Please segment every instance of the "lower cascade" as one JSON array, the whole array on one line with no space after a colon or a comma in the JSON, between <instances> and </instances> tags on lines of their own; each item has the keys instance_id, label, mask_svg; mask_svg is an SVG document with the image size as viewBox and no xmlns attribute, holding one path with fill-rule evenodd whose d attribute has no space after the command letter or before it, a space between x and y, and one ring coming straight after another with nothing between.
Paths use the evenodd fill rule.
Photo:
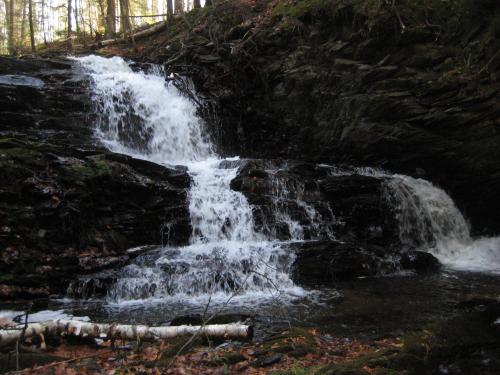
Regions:
<instances>
[{"instance_id":1,"label":"lower cascade","mask_svg":"<svg viewBox=\"0 0 500 375\"><path fill-rule=\"evenodd\" d=\"M110 284L106 287L109 302L118 302L151 299L213 299L222 301L247 296L261 299L266 296L294 297L304 295L305 291L293 282L291 276L295 255L288 247L291 242L335 240L336 213L326 204L316 207L303 199L304 186L296 181L291 183L279 178L272 178L272 212L274 224L279 223L279 228L266 222L256 223L252 206L243 193L231 189L231 184L243 162L237 158L222 159L217 154L198 116L195 104L172 84L166 81L162 71L154 66L149 72L135 71L124 59L89 56L76 59L84 72L90 76L97 117L96 134L100 141L112 151L164 165L185 165L192 179L191 187L188 193L192 232L189 246L177 247L167 244L139 256L133 262L109 277ZM430 252L446 265L461 269L496 272L500 269L500 238L472 240L468 224L450 197L443 191L425 180L368 169L343 170L330 166L332 174L352 174L373 176L385 180L385 196L397 219L400 243L404 247ZM96 285L92 278L83 278L78 284L70 287L75 294L88 295L86 289ZM293 217L289 207L302 211L304 219Z\"/></svg>"}]
</instances>

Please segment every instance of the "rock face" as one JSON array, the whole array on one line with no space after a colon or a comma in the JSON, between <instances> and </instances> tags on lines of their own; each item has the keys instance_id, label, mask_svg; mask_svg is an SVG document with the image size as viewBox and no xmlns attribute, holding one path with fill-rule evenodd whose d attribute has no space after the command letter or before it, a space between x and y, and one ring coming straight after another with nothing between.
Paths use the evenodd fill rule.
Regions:
<instances>
[{"instance_id":1,"label":"rock face","mask_svg":"<svg viewBox=\"0 0 500 375\"><path fill-rule=\"evenodd\" d=\"M190 184L190 178L184 169L170 169L148 162L108 152L98 146L92 136L91 120L86 113L89 107L84 81L78 80L67 61L17 60L1 58L0 66L0 164L0 298L36 297L64 292L69 283L77 274L88 273L125 264L135 254L126 252L129 248L150 244L173 243L186 244L191 232L186 192Z\"/></svg>"},{"instance_id":2,"label":"rock face","mask_svg":"<svg viewBox=\"0 0 500 375\"><path fill-rule=\"evenodd\" d=\"M262 0L249 4L237 1L220 5L200 16L192 32L169 35L146 45L142 53L179 71L187 65L200 91L210 97L218 108L217 135L226 153L262 158L288 158L324 162L379 166L397 172L428 179L447 190L472 222L475 233L500 233L500 225L497 219L500 203L497 192L500 188L500 136L499 130L500 96L500 33L499 2L491 0L426 1L422 4L403 0L394 5L376 2L283 1L273 2Z\"/></svg>"}]
</instances>

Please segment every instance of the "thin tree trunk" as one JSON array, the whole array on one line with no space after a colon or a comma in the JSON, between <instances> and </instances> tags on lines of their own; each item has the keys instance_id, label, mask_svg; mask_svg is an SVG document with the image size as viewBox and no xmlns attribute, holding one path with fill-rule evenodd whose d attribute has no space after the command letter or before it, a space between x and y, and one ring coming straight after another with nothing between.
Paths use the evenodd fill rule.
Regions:
<instances>
[{"instance_id":1,"label":"thin tree trunk","mask_svg":"<svg viewBox=\"0 0 500 375\"><path fill-rule=\"evenodd\" d=\"M18 50L22 52L23 47L26 36L26 0L23 0L22 5L22 15L21 28L20 37L18 41Z\"/></svg>"},{"instance_id":2,"label":"thin tree trunk","mask_svg":"<svg viewBox=\"0 0 500 375\"><path fill-rule=\"evenodd\" d=\"M86 29L84 16L84 12L85 8L80 7L80 22L82 29L83 46L86 47L87 47Z\"/></svg>"},{"instance_id":3,"label":"thin tree trunk","mask_svg":"<svg viewBox=\"0 0 500 375\"><path fill-rule=\"evenodd\" d=\"M68 9L67 18L67 47L68 51L72 51L72 42L71 38L72 30L72 0L68 0L67 5L67 11Z\"/></svg>"},{"instance_id":4,"label":"thin tree trunk","mask_svg":"<svg viewBox=\"0 0 500 375\"><path fill-rule=\"evenodd\" d=\"M41 17L41 23L43 34L43 38L44 44L46 47L47 43L47 38L45 26L45 0L42 0L41 3L42 8Z\"/></svg>"},{"instance_id":5,"label":"thin tree trunk","mask_svg":"<svg viewBox=\"0 0 500 375\"><path fill-rule=\"evenodd\" d=\"M75 25L77 35L79 35L80 31L80 27L78 17L79 11L78 0L73 0L75 1L74 5L74 9Z\"/></svg>"},{"instance_id":6,"label":"thin tree trunk","mask_svg":"<svg viewBox=\"0 0 500 375\"><path fill-rule=\"evenodd\" d=\"M107 0L106 26L106 37L108 38L112 38L115 36L116 32L116 5L115 0Z\"/></svg>"},{"instance_id":7,"label":"thin tree trunk","mask_svg":"<svg viewBox=\"0 0 500 375\"><path fill-rule=\"evenodd\" d=\"M15 6L15 0L9 0L8 5L6 1L6 8L8 11L7 15L8 41L8 46L9 54L13 55L16 53L15 42L15 37L14 33L15 33L14 21L15 17L14 18Z\"/></svg>"},{"instance_id":8,"label":"thin tree trunk","mask_svg":"<svg viewBox=\"0 0 500 375\"><path fill-rule=\"evenodd\" d=\"M152 14L158 14L158 5L157 0L151 0L151 10ZM158 19L158 17L156 17L155 16L154 21L157 21Z\"/></svg>"},{"instance_id":9,"label":"thin tree trunk","mask_svg":"<svg viewBox=\"0 0 500 375\"><path fill-rule=\"evenodd\" d=\"M143 325L126 325L102 324L72 320L57 320L41 323L30 323L24 330L24 324L16 327L18 329L4 329L0 330L0 346L5 347L13 345L23 337L26 338L37 336L57 336L62 334L66 334L91 338L123 339L128 340L154 341L196 334L201 334L210 337L239 338L251 338L253 333L252 327L239 323L206 325L202 326L192 326L188 325L178 326L171 326L151 327Z\"/></svg>"},{"instance_id":10,"label":"thin tree trunk","mask_svg":"<svg viewBox=\"0 0 500 375\"><path fill-rule=\"evenodd\" d=\"M88 8L88 18L90 33L90 37L92 40L93 36L93 28L92 19L91 10L89 6Z\"/></svg>"},{"instance_id":11,"label":"thin tree trunk","mask_svg":"<svg viewBox=\"0 0 500 375\"><path fill-rule=\"evenodd\" d=\"M35 39L34 30L33 11L33 0L28 0L29 4L29 21L30 35L31 49L33 53L36 52Z\"/></svg>"},{"instance_id":12,"label":"thin tree trunk","mask_svg":"<svg viewBox=\"0 0 500 375\"><path fill-rule=\"evenodd\" d=\"M173 0L166 0L167 4L167 18L168 24L171 24L173 20Z\"/></svg>"},{"instance_id":13,"label":"thin tree trunk","mask_svg":"<svg viewBox=\"0 0 500 375\"><path fill-rule=\"evenodd\" d=\"M205 6L211 6L213 5L213 1L211 0L206 0L205 2Z\"/></svg>"},{"instance_id":14,"label":"thin tree trunk","mask_svg":"<svg viewBox=\"0 0 500 375\"><path fill-rule=\"evenodd\" d=\"M120 10L121 30L124 36L130 36L132 27L131 26L129 7L129 1L127 0L119 0L120 8Z\"/></svg>"},{"instance_id":15,"label":"thin tree trunk","mask_svg":"<svg viewBox=\"0 0 500 375\"><path fill-rule=\"evenodd\" d=\"M104 0L98 0L98 28L102 28L106 29L106 16L105 11ZM82 15L82 23L84 22L84 18ZM80 13L83 14L83 12Z\"/></svg>"},{"instance_id":16,"label":"thin tree trunk","mask_svg":"<svg viewBox=\"0 0 500 375\"><path fill-rule=\"evenodd\" d=\"M194 9L196 9L201 8L201 4L200 0L193 0L193 5Z\"/></svg>"}]
</instances>

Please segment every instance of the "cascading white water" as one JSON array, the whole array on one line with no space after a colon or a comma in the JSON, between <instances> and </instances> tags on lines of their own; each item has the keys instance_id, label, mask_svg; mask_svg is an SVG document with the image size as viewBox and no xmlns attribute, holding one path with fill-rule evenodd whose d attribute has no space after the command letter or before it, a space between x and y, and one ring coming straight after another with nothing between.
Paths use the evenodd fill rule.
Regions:
<instances>
[{"instance_id":1,"label":"cascading white water","mask_svg":"<svg viewBox=\"0 0 500 375\"><path fill-rule=\"evenodd\" d=\"M219 297L226 298L233 294L268 296L302 294L302 290L294 285L289 275L295 255L284 250L280 243L266 239L254 230L252 209L244 195L230 189L230 182L237 174L237 167L224 168L204 134L201 120L197 117L195 105L172 85L167 83L160 71L154 69L151 73L135 72L123 59L116 57L110 59L94 56L88 56L77 59L92 80L93 97L99 117L96 131L101 141L113 151L167 165L178 164L186 165L193 181L189 194L189 206L193 231L190 245L182 248L165 248L150 259L146 257L124 268L108 296L112 301L176 298Z\"/></svg>"},{"instance_id":2,"label":"cascading white water","mask_svg":"<svg viewBox=\"0 0 500 375\"><path fill-rule=\"evenodd\" d=\"M401 242L405 245L432 253L444 264L456 269L500 273L500 237L472 239L467 222L451 198L442 190L425 180L402 175L385 175L387 179L387 196L395 209L399 225L399 233Z\"/></svg>"},{"instance_id":3,"label":"cascading white water","mask_svg":"<svg viewBox=\"0 0 500 375\"><path fill-rule=\"evenodd\" d=\"M113 151L149 160L161 164L184 164L213 156L210 144L203 135L201 123L196 113L196 108L191 101L180 93L174 85L167 84L160 70L156 68L149 74L140 71L136 72L121 58L115 57L108 59L92 55L77 59L93 80L92 89L98 123L96 128L99 138Z\"/></svg>"},{"instance_id":4,"label":"cascading white water","mask_svg":"<svg viewBox=\"0 0 500 375\"><path fill-rule=\"evenodd\" d=\"M386 199L395 211L401 244L410 248L429 252L436 256L445 266L460 270L477 271L500 274L500 237L482 238L472 239L468 223L449 195L443 190L426 180L398 174L393 174L380 169L367 167L361 168L340 168L323 165L331 168L331 174L339 176L356 174L384 179Z\"/></svg>"},{"instance_id":5,"label":"cascading white water","mask_svg":"<svg viewBox=\"0 0 500 375\"><path fill-rule=\"evenodd\" d=\"M335 239L333 229L336 219L327 201L321 201L321 196L318 187L316 193L316 205L321 205L326 215L322 215L313 204L306 202L305 195L305 186L304 182L297 179L286 176L280 176L275 174L271 177L272 190L271 188L274 219L277 223L282 223L287 227L287 231L291 240L300 241L306 239L314 240L325 239ZM300 217L294 217L294 210L300 210ZM276 237L275 229L271 228L266 229ZM306 218L305 223L299 220ZM268 172L273 174L273 170Z\"/></svg>"}]
</instances>

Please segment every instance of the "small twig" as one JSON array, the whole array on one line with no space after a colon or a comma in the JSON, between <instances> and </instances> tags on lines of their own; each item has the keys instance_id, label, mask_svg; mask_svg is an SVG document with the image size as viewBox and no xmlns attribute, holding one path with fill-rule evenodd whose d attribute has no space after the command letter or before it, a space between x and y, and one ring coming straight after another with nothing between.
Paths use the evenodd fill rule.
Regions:
<instances>
[{"instance_id":1,"label":"small twig","mask_svg":"<svg viewBox=\"0 0 500 375\"><path fill-rule=\"evenodd\" d=\"M500 53L500 50L498 50L486 64L478 71L476 75L478 76L485 71L494 60Z\"/></svg>"},{"instance_id":2,"label":"small twig","mask_svg":"<svg viewBox=\"0 0 500 375\"><path fill-rule=\"evenodd\" d=\"M239 294L249 277L250 277L251 272L245 279L243 283L239 287L225 302L222 307L212 314L209 318L202 322L201 329L192 335L189 340L187 340L185 344L181 347L173 357L166 368L170 368L177 358L187 346L188 346L198 337L204 326L205 326L221 312L229 303L235 296ZM209 300L205 308L206 312L211 301L211 294Z\"/></svg>"},{"instance_id":3,"label":"small twig","mask_svg":"<svg viewBox=\"0 0 500 375\"><path fill-rule=\"evenodd\" d=\"M400 14L396 6L396 0L393 0L392 3L392 10L395 12L396 16L397 17L401 27L402 31L403 34L406 28L406 27L403 22L401 18Z\"/></svg>"}]
</instances>

